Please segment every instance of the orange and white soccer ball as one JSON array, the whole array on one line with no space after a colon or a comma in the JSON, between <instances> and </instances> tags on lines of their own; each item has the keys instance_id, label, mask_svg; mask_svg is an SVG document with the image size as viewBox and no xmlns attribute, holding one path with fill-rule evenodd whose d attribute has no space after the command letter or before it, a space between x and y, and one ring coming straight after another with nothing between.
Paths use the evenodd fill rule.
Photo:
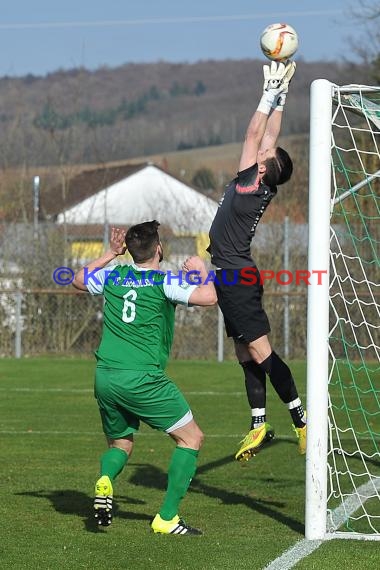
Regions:
<instances>
[{"instance_id":1,"label":"orange and white soccer ball","mask_svg":"<svg viewBox=\"0 0 380 570\"><path fill-rule=\"evenodd\" d=\"M260 46L265 56L271 60L278 61L285 61L294 55L298 48L298 36L294 28L287 24L281 23L275 23L266 27L262 33L260 39Z\"/></svg>"}]
</instances>

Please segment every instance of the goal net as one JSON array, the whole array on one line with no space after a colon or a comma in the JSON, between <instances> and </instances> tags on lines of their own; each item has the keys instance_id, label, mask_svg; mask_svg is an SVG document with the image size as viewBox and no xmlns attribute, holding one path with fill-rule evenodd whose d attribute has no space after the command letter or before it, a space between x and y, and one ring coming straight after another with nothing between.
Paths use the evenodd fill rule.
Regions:
<instances>
[{"instance_id":1,"label":"goal net","mask_svg":"<svg viewBox=\"0 0 380 570\"><path fill-rule=\"evenodd\" d=\"M307 538L355 538L380 539L380 266L379 262L380 242L380 88L357 85L339 87L324 80L317 80L312 87L310 159L310 204L309 269L327 269L326 281L316 293L317 284L310 287L308 305L308 433L306 533ZM329 250L315 253L316 245L312 240L317 240L317 246Z\"/></svg>"}]
</instances>

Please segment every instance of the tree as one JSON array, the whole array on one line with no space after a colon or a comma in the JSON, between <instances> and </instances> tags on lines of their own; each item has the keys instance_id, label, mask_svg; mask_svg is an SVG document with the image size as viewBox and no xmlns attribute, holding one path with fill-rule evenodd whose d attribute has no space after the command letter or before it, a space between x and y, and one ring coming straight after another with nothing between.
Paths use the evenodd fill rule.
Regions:
<instances>
[{"instance_id":1,"label":"tree","mask_svg":"<svg viewBox=\"0 0 380 570\"><path fill-rule=\"evenodd\" d=\"M199 96L203 95L206 91L207 89L203 81L199 80L198 80L196 85L194 89L194 94L198 96Z\"/></svg>"},{"instance_id":2,"label":"tree","mask_svg":"<svg viewBox=\"0 0 380 570\"><path fill-rule=\"evenodd\" d=\"M378 84L380 83L380 0L359 0L351 7L351 17L356 22L365 30L362 34L362 41L355 40L353 49L359 56L369 67L370 74L373 80Z\"/></svg>"},{"instance_id":3,"label":"tree","mask_svg":"<svg viewBox=\"0 0 380 570\"><path fill-rule=\"evenodd\" d=\"M196 171L192 179L192 184L198 189L208 192L215 190L217 186L216 178L213 172L210 168L202 167Z\"/></svg>"}]
</instances>

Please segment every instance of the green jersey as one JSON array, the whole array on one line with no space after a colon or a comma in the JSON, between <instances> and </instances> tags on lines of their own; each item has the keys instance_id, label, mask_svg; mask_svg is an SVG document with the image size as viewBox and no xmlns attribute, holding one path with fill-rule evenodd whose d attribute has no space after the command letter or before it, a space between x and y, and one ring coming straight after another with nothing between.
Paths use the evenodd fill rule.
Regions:
<instances>
[{"instance_id":1,"label":"green jersey","mask_svg":"<svg viewBox=\"0 0 380 570\"><path fill-rule=\"evenodd\" d=\"M98 366L110 368L138 370L149 370L164 369L171 349L174 332L175 307L178 303L187 305L190 296L196 286L190 284L176 276L170 276L159 271L140 267L133 265L119 265L94 271L89 274L86 284L88 291L94 295L103 294L105 299L103 330L100 344L95 354L98 361Z\"/></svg>"}]
</instances>

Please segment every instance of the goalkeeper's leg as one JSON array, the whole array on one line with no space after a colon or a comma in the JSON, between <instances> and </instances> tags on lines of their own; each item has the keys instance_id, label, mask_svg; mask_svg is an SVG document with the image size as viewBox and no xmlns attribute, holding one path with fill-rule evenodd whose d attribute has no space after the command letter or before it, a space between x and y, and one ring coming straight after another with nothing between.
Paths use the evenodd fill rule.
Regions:
<instances>
[{"instance_id":1,"label":"goalkeeper's leg","mask_svg":"<svg viewBox=\"0 0 380 570\"><path fill-rule=\"evenodd\" d=\"M251 424L249 432L240 443L240 447L235 456L236 460L247 460L258 452L264 445L272 440L274 436L274 431L270 425L266 422L266 374L257 363L252 360L246 345L235 342L235 351L244 372L247 396L251 409Z\"/></svg>"},{"instance_id":2,"label":"goalkeeper's leg","mask_svg":"<svg viewBox=\"0 0 380 570\"><path fill-rule=\"evenodd\" d=\"M293 425L298 439L298 449L300 454L306 454L306 417L293 377L289 368L285 362L273 351L266 335L265 335L247 345L252 358L256 361L263 372L269 375L270 380L273 386L280 398L286 405L289 411L293 421Z\"/></svg>"},{"instance_id":3,"label":"goalkeeper's leg","mask_svg":"<svg viewBox=\"0 0 380 570\"><path fill-rule=\"evenodd\" d=\"M306 454L306 414L303 408L291 371L285 362L279 357L274 350L268 357L260 363L260 367L269 375L272 385L281 399L286 405L289 411L293 421L293 427L298 439L298 450L301 455Z\"/></svg>"}]
</instances>

